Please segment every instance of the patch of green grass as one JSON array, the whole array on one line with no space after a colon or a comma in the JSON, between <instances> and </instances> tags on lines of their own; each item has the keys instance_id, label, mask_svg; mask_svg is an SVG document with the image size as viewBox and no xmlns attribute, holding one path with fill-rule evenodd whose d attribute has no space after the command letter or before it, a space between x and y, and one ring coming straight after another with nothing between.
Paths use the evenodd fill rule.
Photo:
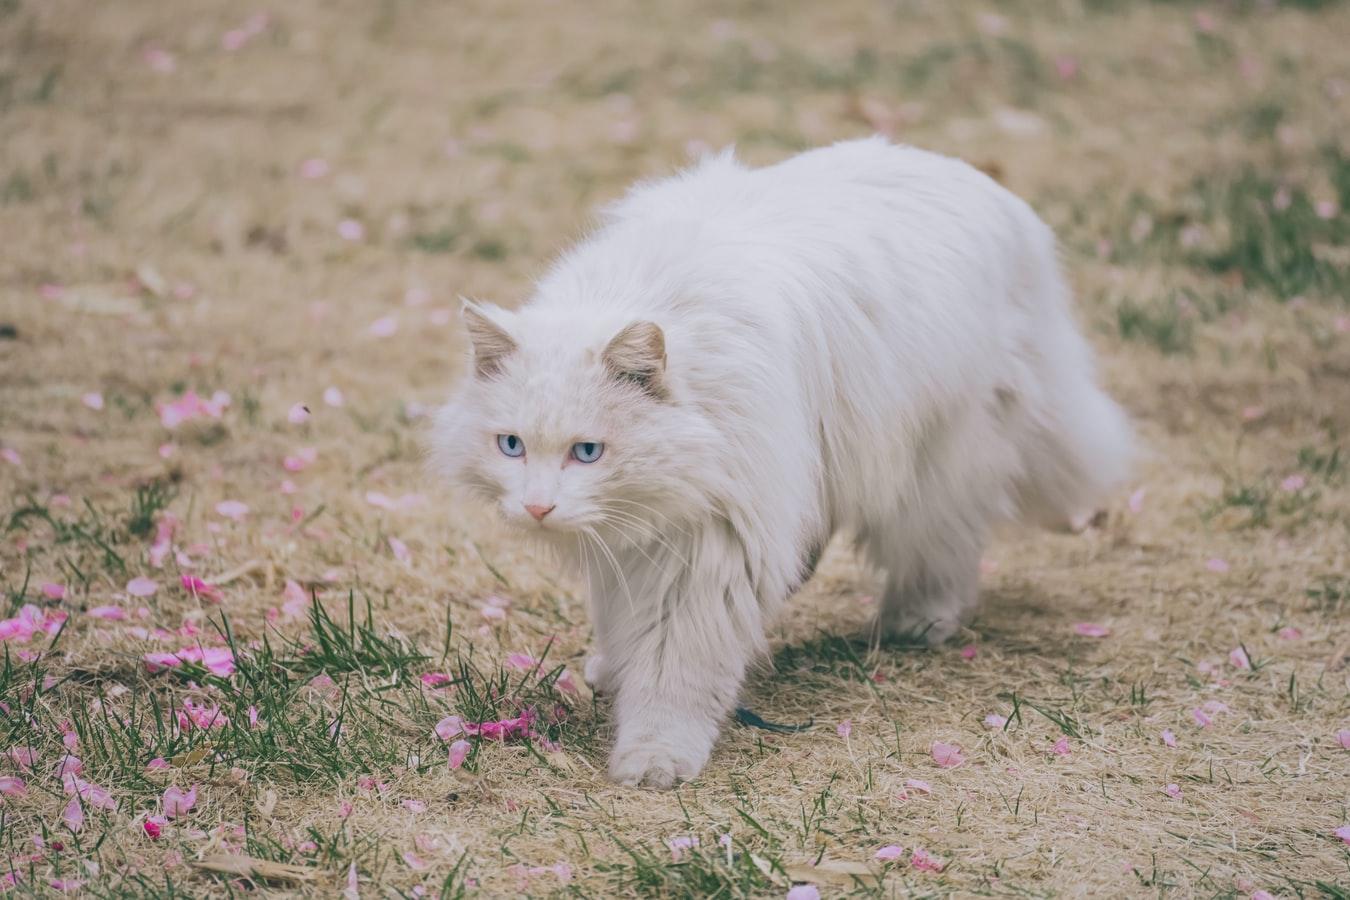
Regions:
<instances>
[{"instance_id":1,"label":"patch of green grass","mask_svg":"<svg viewBox=\"0 0 1350 900\"><path fill-rule=\"evenodd\" d=\"M674 852L667 848L655 849L643 842L627 842L614 835L612 839L625 858L597 860L594 868L609 879L611 896L626 895L661 897L690 897L749 898L781 893L780 883L785 877L781 864L771 856L720 845L716 835L701 835L697 845Z\"/></svg>"},{"instance_id":2,"label":"patch of green grass","mask_svg":"<svg viewBox=\"0 0 1350 900\"><path fill-rule=\"evenodd\" d=\"M1193 351L1194 333L1194 319L1181 311L1173 298L1149 303L1139 302L1127 298L1116 307L1116 324L1119 335L1124 340L1151 344L1165 355L1188 354Z\"/></svg>"},{"instance_id":3,"label":"patch of green grass","mask_svg":"<svg viewBox=\"0 0 1350 900\"><path fill-rule=\"evenodd\" d=\"M1316 585L1307 589L1305 593L1319 612L1330 614L1341 614L1350 604L1350 577L1326 575L1321 577Z\"/></svg>"},{"instance_id":4,"label":"patch of green grass","mask_svg":"<svg viewBox=\"0 0 1350 900\"><path fill-rule=\"evenodd\" d=\"M1322 153L1320 163L1335 195L1314 198L1303 186L1284 184L1264 170L1246 169L1229 175L1206 175L1165 207L1140 194L1129 199L1121 210L1119 230L1112 244L1113 260L1122 263L1151 259L1178 262L1264 292L1281 301L1309 293L1345 303L1350 296L1350 270L1336 259L1334 249L1350 242L1350 157L1337 148ZM1331 202L1333 209L1318 205Z\"/></svg>"}]
</instances>

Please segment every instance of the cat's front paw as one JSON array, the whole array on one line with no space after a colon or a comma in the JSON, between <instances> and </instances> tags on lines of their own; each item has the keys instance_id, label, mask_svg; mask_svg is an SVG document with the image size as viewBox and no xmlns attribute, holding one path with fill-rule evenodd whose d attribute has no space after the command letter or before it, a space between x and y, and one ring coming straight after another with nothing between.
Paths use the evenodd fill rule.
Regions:
<instances>
[{"instance_id":1,"label":"cat's front paw","mask_svg":"<svg viewBox=\"0 0 1350 900\"><path fill-rule=\"evenodd\" d=\"M672 746L668 744L644 742L633 746L618 745L611 756L609 774L611 780L621 785L650 787L660 789L669 789L679 782L695 777L707 761L708 754L691 747Z\"/></svg>"}]
</instances>

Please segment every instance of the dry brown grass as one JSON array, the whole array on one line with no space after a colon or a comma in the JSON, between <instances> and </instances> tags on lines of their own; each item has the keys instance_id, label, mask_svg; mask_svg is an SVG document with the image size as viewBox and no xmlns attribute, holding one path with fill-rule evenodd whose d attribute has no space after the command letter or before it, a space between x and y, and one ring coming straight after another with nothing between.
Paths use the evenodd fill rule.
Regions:
<instances>
[{"instance_id":1,"label":"dry brown grass","mask_svg":"<svg viewBox=\"0 0 1350 900\"><path fill-rule=\"evenodd\" d=\"M354 862L363 894L436 890L462 857L449 892L621 895L783 894L790 866L820 859L865 862L881 880L815 879L824 894L914 894L1346 896L1350 855L1333 833L1350 816L1350 756L1336 738L1350 723L1348 680L1350 338L1346 307L1350 9L1119 2L718 4L288 3L240 50L220 44L250 13L225 4L0 2L0 325L0 443L22 462L0 462L0 493L11 512L34 502L69 523L87 498L109 523L125 520L138 484L164 479L203 577L258 563L225 587L221 606L196 602L147 562L144 537L112 534L124 571L84 536L57 544L51 527L30 518L10 529L0 549L3 583L15 607L46 581L67 583L71 620L50 656L20 660L48 642L7 643L5 746L33 740L43 760L24 797L3 798L0 842L23 886L43 893L54 876L106 894L220 894L249 880L184 864L241 845L229 828L246 826L252 855L314 868L313 881L274 880L272 890L334 894ZM440 663L448 608L457 648L490 667L513 650L578 664L589 632L575 586L475 512L450 505L422 473L417 414L458 375L464 340L449 313L460 293L517 303L549 256L582 231L588 211L636 177L668 172L701 146L734 142L756 162L876 128L989 167L1055 224L1110 386L1134 414L1147 447L1137 511L1122 496L1085 535L1012 535L992 550L982 611L966 638L978 654L869 651L861 644L871 578L836 551L773 633L777 664L754 677L745 701L769 721L816 721L812 732L784 736L730 725L702 779L666 795L612 788L603 779L606 709L575 708L562 729L562 756L539 757L520 744L481 745L468 773L447 771L428 726L460 700L447 693L382 692L378 677L335 676L379 714L352 720L374 761L413 751L430 762L298 777L293 760L255 757L233 742L161 774L140 775L152 747L196 747L200 734L148 738L144 754L90 747L111 725L79 724L87 778L109 785L121 806L62 837L58 726L103 696L110 711L185 695L187 681L142 672L139 655L179 644L136 640L124 624L82 616L93 605L137 606L121 593L133 575L160 580L145 626L228 620L241 643L261 638L286 577L314 586L337 615L349 593L373 608L375 632L405 635ZM1224 205L1235 182L1292 191L1292 244L1313 247L1312 261L1273 263L1295 286L1272 288L1251 256L1209 267L1203 254L1276 215L1267 205ZM165 431L152 407L189 387L234 397L221 422ZM139 830L167 781L200 784L198 809L154 843ZM893 842L947 859L942 874L872 862L874 851ZM968 764L939 770L928 753L935 739L962 745ZM287 702L332 711L343 702L318 687L296 689ZM492 592L515 601L503 623L486 625L477 607ZM704 849L676 865L663 842L697 834ZM370 505L367 491L427 498L393 512ZM312 445L318 461L297 475L282 471L284 455ZM1202 730L1190 711L1213 699L1229 707ZM223 498L249 504L239 525L212 511ZM332 164L325 178L303 179L297 167L314 156ZM513 868L570 863L573 881ZM415 872L400 856L418 837L428 869ZM1075 622L1108 624L1108 638L1076 637ZM175 70L155 72L145 52L171 52ZM1241 672L1227 658L1241 644L1257 666ZM296 401L315 412L305 426L286 422ZM411 547L410 566L392 558L389 536ZM340 237L342 219L363 223L363 240ZM368 326L389 315L398 331L379 339ZM346 394L340 409L319 400L330 384ZM359 787L363 773L388 784L384 794ZM87 391L103 393L101 413L81 405ZM1021 712L997 732L981 720ZM333 840L306 850L307 828ZM726 831L737 861L719 865ZM759 875L749 853L781 869ZM292 505L313 519L292 528Z\"/></svg>"}]
</instances>

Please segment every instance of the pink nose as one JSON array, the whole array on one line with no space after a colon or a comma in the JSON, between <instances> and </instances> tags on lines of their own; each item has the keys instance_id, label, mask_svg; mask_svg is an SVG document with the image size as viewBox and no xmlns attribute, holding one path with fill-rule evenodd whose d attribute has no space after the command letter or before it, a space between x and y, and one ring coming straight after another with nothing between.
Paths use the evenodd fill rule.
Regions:
<instances>
[{"instance_id":1,"label":"pink nose","mask_svg":"<svg viewBox=\"0 0 1350 900\"><path fill-rule=\"evenodd\" d=\"M542 521L555 507L555 505L544 506L540 505L525 504L525 508L535 520Z\"/></svg>"}]
</instances>

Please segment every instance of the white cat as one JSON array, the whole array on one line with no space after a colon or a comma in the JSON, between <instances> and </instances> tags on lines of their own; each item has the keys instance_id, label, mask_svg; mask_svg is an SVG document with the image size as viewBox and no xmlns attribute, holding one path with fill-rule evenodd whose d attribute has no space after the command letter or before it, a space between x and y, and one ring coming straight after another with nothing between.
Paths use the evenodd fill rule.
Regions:
<instances>
[{"instance_id":1,"label":"white cat","mask_svg":"<svg viewBox=\"0 0 1350 900\"><path fill-rule=\"evenodd\" d=\"M1052 233L1023 201L964 163L876 138L814 150L767 168L749 169L724 152L675 177L640 185L608 210L599 229L555 264L517 311L465 303L464 316L474 349L471 374L433 426L433 456L451 481L493 505L523 532L545 540L577 566L589 589L596 647L585 676L613 697L617 734L609 775L620 783L665 787L699 773L738 694L748 664L764 646L765 624L807 577L832 534L846 532L886 576L879 631L936 644L956 634L977 600L979 559L994 524L1014 518L1058 525L1091 508L1125 476L1131 441L1127 418L1095 382L1090 350L1074 325Z\"/></svg>"}]
</instances>

